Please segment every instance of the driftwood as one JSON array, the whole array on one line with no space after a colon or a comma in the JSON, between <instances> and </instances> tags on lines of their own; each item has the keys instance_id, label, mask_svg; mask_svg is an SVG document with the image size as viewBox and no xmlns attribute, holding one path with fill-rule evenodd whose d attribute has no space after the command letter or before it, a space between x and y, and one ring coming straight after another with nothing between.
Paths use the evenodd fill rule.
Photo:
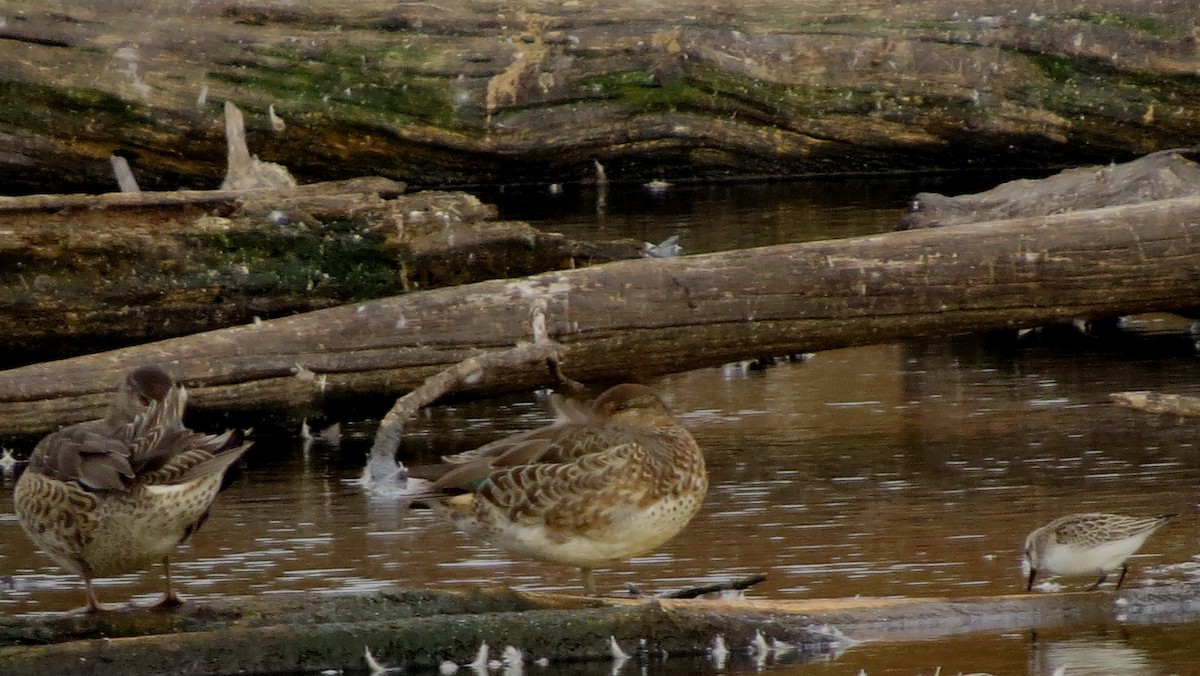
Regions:
<instances>
[{"instance_id":1,"label":"driftwood","mask_svg":"<svg viewBox=\"0 0 1200 676\"><path fill-rule=\"evenodd\" d=\"M0 671L7 675L70 673L97 675L139 673L210 674L305 672L364 669L367 648L379 664L408 669L432 669L442 660L469 663L485 641L497 653L508 644L522 649L528 661L545 657L551 662L612 659L611 640L636 659L657 662L665 657L703 656L718 634L723 635L731 664L743 661L756 634L791 644L787 654L777 651L773 661L826 659L864 640L914 640L981 631L1015 631L1088 623L1153 623L1196 621L1200 614L1195 586L1174 585L1122 591L1122 604L1114 604L1112 594L1086 592L963 598L871 598L743 601L586 599L551 595L476 591L464 594L391 590L365 595L279 597L257 600L190 603L177 612L125 611L93 617L40 616L0 618Z\"/></svg>"},{"instance_id":2,"label":"driftwood","mask_svg":"<svg viewBox=\"0 0 1200 676\"><path fill-rule=\"evenodd\" d=\"M919 337L1037 325L1049 322L1191 306L1200 291L1200 198L1187 198L1038 218L892 233L876 236L787 245L682 258L625 261L514 280L499 280L381 299L98 354L0 372L0 434L39 434L64 423L97 416L120 374L135 364L159 362L193 390L192 405L202 410L320 405L324 399L411 391L429 376L477 354L508 348L532 338L536 314L545 316L547 338L560 344L563 368L578 380L646 377L758 356L784 354ZM551 385L555 379L545 368L498 377L485 372L470 387L475 394Z\"/></svg>"},{"instance_id":3,"label":"driftwood","mask_svg":"<svg viewBox=\"0 0 1200 676\"><path fill-rule=\"evenodd\" d=\"M1118 405L1129 408L1155 414L1171 414L1181 417L1189 417L1200 416L1200 397L1152 392L1119 392L1110 395L1111 400Z\"/></svg>"},{"instance_id":4,"label":"driftwood","mask_svg":"<svg viewBox=\"0 0 1200 676\"><path fill-rule=\"evenodd\" d=\"M1049 215L1075 211L1185 197L1200 197L1200 166L1195 160L1200 157L1200 148L1159 151L1126 163L1070 169L1044 179L1023 179L1007 182L981 193L949 197L935 193L919 193L913 198L910 211L902 217L900 227L910 229Z\"/></svg>"},{"instance_id":5,"label":"driftwood","mask_svg":"<svg viewBox=\"0 0 1200 676\"><path fill-rule=\"evenodd\" d=\"M0 33L6 51L4 135L0 135L0 182L47 192L112 186L108 155L127 156L144 189L217 186L223 174L220 102L233 101L247 114L251 144L264 159L285 164L302 182L374 174L427 185L512 181L558 182L592 176L592 159L603 161L612 180L719 175L806 174L1075 165L1106 162L1197 142L1200 93L1192 81L1200 66L1192 0L1109 0L1095 10L1001 2L811 3L782 0L671 3L515 0L511 2L387 2L348 0L298 4L267 0L203 3L14 0Z\"/></svg>"},{"instance_id":6,"label":"driftwood","mask_svg":"<svg viewBox=\"0 0 1200 676\"><path fill-rule=\"evenodd\" d=\"M495 208L465 193L427 191L404 195L404 186L388 179L364 178L272 190L147 192L94 195L46 195L0 198L0 297L0 344L10 364L26 355L68 355L197 332L413 290L574 267L642 255L643 243L633 241L579 242L517 222L495 220Z\"/></svg>"}]
</instances>

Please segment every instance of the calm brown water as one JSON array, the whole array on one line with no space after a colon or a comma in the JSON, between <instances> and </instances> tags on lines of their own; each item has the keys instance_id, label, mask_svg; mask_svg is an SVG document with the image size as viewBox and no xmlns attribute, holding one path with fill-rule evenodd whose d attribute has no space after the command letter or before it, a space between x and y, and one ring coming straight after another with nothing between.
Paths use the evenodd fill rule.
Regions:
<instances>
[{"instance_id":1,"label":"calm brown water","mask_svg":"<svg viewBox=\"0 0 1200 676\"><path fill-rule=\"evenodd\" d=\"M1194 492L1200 464L1194 425L1111 406L1110 392L1147 389L1195 395L1200 388L1200 361L1178 322L1161 316L1137 324L1138 333L1115 342L1077 336L1066 343L973 338L831 351L759 370L741 364L674 375L653 383L690 428L708 455L712 486L705 507L682 536L650 555L597 574L601 589L617 591L632 582L651 592L759 573L769 576L751 595L775 598L870 596L962 596L1012 593L1022 589L1019 553L1026 532L1063 512L1099 510L1144 514L1185 511L1186 515L1154 537L1134 560L1126 585L1155 585L1200 578ZM178 590L191 599L304 592L337 593L394 585L452 587L501 584L521 589L578 592L577 570L512 559L444 528L424 512L407 512L386 501L372 500L350 482L360 472L377 420L344 419L341 445L301 444L297 434L258 437L241 479L221 496L206 526L174 559ZM779 674L922 674L971 672L1051 674L1060 665L1070 674L1194 674L1191 649L1200 626L1087 626L1050 632L963 636L926 643L857 645L829 663L765 665ZM432 409L411 426L402 451L412 458L460 450L549 420L546 402L537 393ZM57 612L82 605L81 584L34 551L12 515L12 477L0 478L0 577L0 613ZM160 594L161 573L155 570L98 581L101 600L151 602ZM886 230L895 219L896 204L857 207L856 230ZM651 673L711 673L712 666L704 662L650 666ZM786 203L760 200L760 218L791 219ZM683 227L658 217L659 227L635 236L657 241ZM750 673L756 668L743 660L730 663L726 673ZM844 209L828 205L811 213L848 219ZM1075 589L1090 580L1055 580ZM754 209L730 210L753 221Z\"/></svg>"}]
</instances>

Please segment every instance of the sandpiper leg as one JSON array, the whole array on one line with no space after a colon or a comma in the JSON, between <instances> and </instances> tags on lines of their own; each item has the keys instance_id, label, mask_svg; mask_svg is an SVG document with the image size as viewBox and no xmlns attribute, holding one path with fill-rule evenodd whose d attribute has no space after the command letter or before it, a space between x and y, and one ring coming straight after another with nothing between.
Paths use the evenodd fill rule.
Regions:
<instances>
[{"instance_id":1,"label":"sandpiper leg","mask_svg":"<svg viewBox=\"0 0 1200 676\"><path fill-rule=\"evenodd\" d=\"M1101 573L1100 577L1097 581L1087 588L1088 591L1092 591L1098 589L1103 582L1107 579L1107 573Z\"/></svg>"},{"instance_id":2,"label":"sandpiper leg","mask_svg":"<svg viewBox=\"0 0 1200 676\"><path fill-rule=\"evenodd\" d=\"M166 585L166 590L162 599L152 607L156 609L166 610L180 606L182 602L173 590L170 570L169 555L164 555L162 562L164 569Z\"/></svg>"},{"instance_id":3,"label":"sandpiper leg","mask_svg":"<svg viewBox=\"0 0 1200 676\"><path fill-rule=\"evenodd\" d=\"M1036 569L1031 567L1030 572L1027 583L1027 592L1032 591L1032 587L1037 573Z\"/></svg>"},{"instance_id":4,"label":"sandpiper leg","mask_svg":"<svg viewBox=\"0 0 1200 676\"><path fill-rule=\"evenodd\" d=\"M582 580L585 596L597 596L596 592L594 575L594 571L589 568L581 568Z\"/></svg>"},{"instance_id":5,"label":"sandpiper leg","mask_svg":"<svg viewBox=\"0 0 1200 676\"><path fill-rule=\"evenodd\" d=\"M1123 564L1121 570L1118 580L1116 584L1116 589L1120 589L1122 583L1125 578L1128 568L1128 564Z\"/></svg>"}]
</instances>

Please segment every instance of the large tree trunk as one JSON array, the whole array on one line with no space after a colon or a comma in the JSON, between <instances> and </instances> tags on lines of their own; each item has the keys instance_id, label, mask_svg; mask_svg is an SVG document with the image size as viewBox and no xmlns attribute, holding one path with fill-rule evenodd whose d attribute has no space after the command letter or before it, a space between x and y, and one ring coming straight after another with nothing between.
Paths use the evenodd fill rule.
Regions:
<instances>
[{"instance_id":1,"label":"large tree trunk","mask_svg":"<svg viewBox=\"0 0 1200 676\"><path fill-rule=\"evenodd\" d=\"M543 314L548 337L560 344L566 374L580 380L644 377L762 356L1135 312L1191 307L1200 291L1200 198L1184 198L1045 217L901 232L850 239L793 244L681 258L625 261L514 280L499 280L381 299L98 354L0 372L0 434L32 434L96 415L124 370L147 362L160 363L194 390L194 407L227 409L319 404L323 398L410 391L426 377L480 351L502 349L533 338L535 314ZM470 384L473 392L492 392L550 384L554 375L540 368L518 373L484 374Z\"/></svg>"},{"instance_id":2,"label":"large tree trunk","mask_svg":"<svg viewBox=\"0 0 1200 676\"><path fill-rule=\"evenodd\" d=\"M126 155L143 189L215 188L225 171L220 103L231 99L247 112L251 145L264 159L284 163L302 182L376 174L425 185L485 181L561 181L591 176L593 159L601 160L615 180L669 174L690 176L901 171L1100 163L1200 141L1200 58L1192 0L1106 0L1087 10L1004 1L844 2L543 2L538 0L407 2L232 0L228 2L17 0L5 4L6 23L0 30L0 182L44 192L112 185L109 154Z\"/></svg>"}]
</instances>

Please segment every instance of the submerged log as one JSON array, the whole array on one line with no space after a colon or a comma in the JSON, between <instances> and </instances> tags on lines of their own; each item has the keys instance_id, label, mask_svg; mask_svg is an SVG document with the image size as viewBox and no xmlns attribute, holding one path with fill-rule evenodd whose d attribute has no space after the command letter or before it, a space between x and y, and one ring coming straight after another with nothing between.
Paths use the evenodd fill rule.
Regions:
<instances>
[{"instance_id":1,"label":"submerged log","mask_svg":"<svg viewBox=\"0 0 1200 676\"><path fill-rule=\"evenodd\" d=\"M612 659L611 640L640 660L705 655L715 636L722 633L735 663L757 633L793 645L789 659L804 661L835 655L861 641L924 639L976 631L1009 631L1115 621L1119 615L1140 623L1197 621L1200 610L1194 585L1123 590L1117 605L1112 594L1087 592L963 598L875 598L723 601L687 599L599 599L478 590L466 593L390 590L361 595L305 596L189 604L170 614L141 609L91 616L45 616L0 618L0 671L6 674L76 673L97 676L134 673L208 674L314 672L327 669L353 671L364 668L367 648L381 665L429 670L445 659L464 664L473 660L482 642L497 650L508 644L522 649L527 659L546 658L551 662Z\"/></svg>"},{"instance_id":2,"label":"submerged log","mask_svg":"<svg viewBox=\"0 0 1200 676\"><path fill-rule=\"evenodd\" d=\"M14 1L0 32L8 63L1 89L0 179L6 186L77 190L112 184L107 157L127 156L144 189L217 186L224 170L220 104L232 100L247 113L252 146L266 160L284 163L303 183L372 173L427 185L526 180L557 182L591 176L594 158L606 164L613 180L715 175L826 174L1100 163L1200 141L1200 92L1193 81L1200 66L1192 0L1110 0L1094 11L1008 2L816 3L780 0L668 3L624 2L392 2L240 0L198 3L135 0L119 3Z\"/></svg>"},{"instance_id":3,"label":"submerged log","mask_svg":"<svg viewBox=\"0 0 1200 676\"><path fill-rule=\"evenodd\" d=\"M10 365L26 354L76 354L239 324L418 289L588 265L592 263L641 256L641 242L575 242L519 222L495 221L496 209L465 193L427 191L404 195L404 186L388 179L366 178L272 190L144 192L97 195L40 195L0 199L0 344Z\"/></svg>"},{"instance_id":4,"label":"submerged log","mask_svg":"<svg viewBox=\"0 0 1200 676\"><path fill-rule=\"evenodd\" d=\"M161 364L193 390L192 405L203 410L320 405L324 399L409 392L425 378L482 351L505 349L534 337L535 315L544 316L547 338L561 345L561 364L577 381L642 378L740 359L931 336L1037 325L1057 321L1186 307L1195 303L1200 287L1200 198L1187 198L1029 219L946 227L678 258L625 261L516 280L500 280L392 297L97 354L0 372L0 434L36 435L68 422L99 416L106 397L126 369L149 362ZM555 378L546 368L525 373L481 374L470 383L472 393L492 393L554 384Z\"/></svg>"},{"instance_id":5,"label":"submerged log","mask_svg":"<svg viewBox=\"0 0 1200 676\"><path fill-rule=\"evenodd\" d=\"M1067 212L1185 197L1200 197L1200 148L1163 150L1122 164L1075 168L1041 179L1021 179L1004 183L981 193L949 197L935 193L919 193L913 198L910 211L901 218L900 228L909 229L1048 215Z\"/></svg>"},{"instance_id":6,"label":"submerged log","mask_svg":"<svg viewBox=\"0 0 1200 676\"><path fill-rule=\"evenodd\" d=\"M1168 414L1175 415L1181 418L1200 416L1200 397L1144 391L1145 392L1132 391L1114 393L1110 395L1111 400L1119 406L1154 414Z\"/></svg>"}]
</instances>

